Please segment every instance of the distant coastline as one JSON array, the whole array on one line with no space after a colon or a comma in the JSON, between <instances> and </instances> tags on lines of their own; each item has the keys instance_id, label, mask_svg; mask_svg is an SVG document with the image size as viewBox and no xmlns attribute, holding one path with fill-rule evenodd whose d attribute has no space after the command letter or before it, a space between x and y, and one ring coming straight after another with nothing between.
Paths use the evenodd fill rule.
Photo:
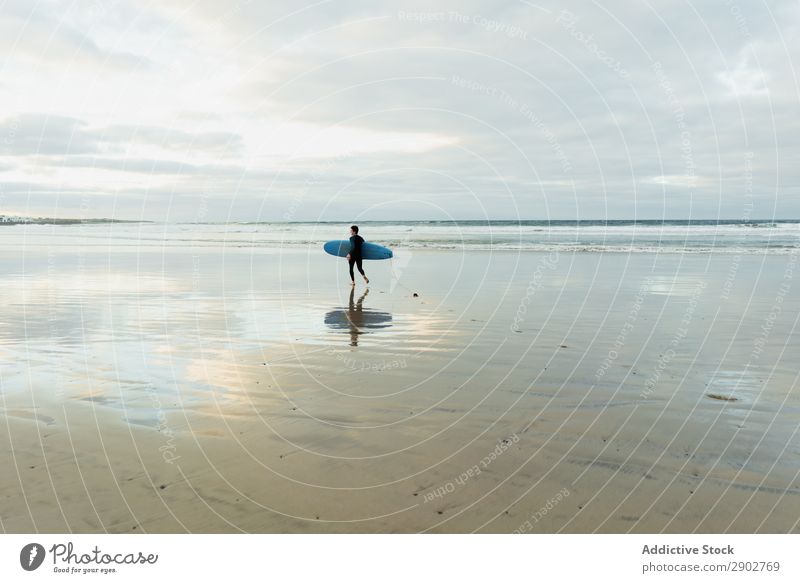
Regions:
<instances>
[{"instance_id":1,"label":"distant coastline","mask_svg":"<svg viewBox=\"0 0 800 583\"><path fill-rule=\"evenodd\" d=\"M37 217L28 217L0 215L0 225L18 225L22 224L53 225L99 224L114 223L151 223L152 221L127 220L106 218L86 219L59 218Z\"/></svg>"}]
</instances>

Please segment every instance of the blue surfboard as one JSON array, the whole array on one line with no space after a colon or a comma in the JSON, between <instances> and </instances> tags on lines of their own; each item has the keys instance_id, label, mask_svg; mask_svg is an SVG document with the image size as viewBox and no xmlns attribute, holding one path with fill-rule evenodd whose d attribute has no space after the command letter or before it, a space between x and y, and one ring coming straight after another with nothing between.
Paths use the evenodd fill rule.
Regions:
<instances>
[{"instance_id":1,"label":"blue surfboard","mask_svg":"<svg viewBox=\"0 0 800 583\"><path fill-rule=\"evenodd\" d=\"M362 258L366 260L379 260L388 259L393 257L393 252L387 248L373 243L365 242L361 246L362 252ZM324 244L323 249L329 254L340 257L346 257L350 251L351 245L349 240L334 240Z\"/></svg>"}]
</instances>

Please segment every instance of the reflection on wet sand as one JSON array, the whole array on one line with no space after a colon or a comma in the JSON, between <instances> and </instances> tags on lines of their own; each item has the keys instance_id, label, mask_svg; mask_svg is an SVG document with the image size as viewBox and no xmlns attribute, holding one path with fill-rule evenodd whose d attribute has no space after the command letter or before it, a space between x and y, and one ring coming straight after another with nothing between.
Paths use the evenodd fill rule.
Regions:
<instances>
[{"instance_id":1,"label":"reflection on wet sand","mask_svg":"<svg viewBox=\"0 0 800 583\"><path fill-rule=\"evenodd\" d=\"M0 515L5 532L517 532L567 483L570 495L533 526L539 532L796 532L800 493L796 476L800 455L795 439L800 406L795 360L798 344L794 317L769 317L776 304L784 316L800 310L798 294L777 295L787 269L785 257L740 257L735 285L727 289L729 257L659 256L657 275L650 256L578 253L559 263L536 290L519 332L510 330L530 294L530 278L540 256L475 251L456 258L452 252L415 252L413 268L403 273L403 289L382 289L378 263L371 293L332 300L331 281L338 269L322 254L306 257L305 251L180 251L126 251L77 254L43 244L1 256L0 355L3 365L0 381L0 465ZM491 455L491 467L452 489L446 485ZM662 356L674 337L681 339L668 363Z\"/></svg>"},{"instance_id":2,"label":"reflection on wet sand","mask_svg":"<svg viewBox=\"0 0 800 583\"><path fill-rule=\"evenodd\" d=\"M392 315L386 312L364 308L363 303L369 292L368 287L361 296L355 301L355 289L351 290L347 309L341 308L332 310L325 314L324 322L327 326L335 330L348 330L350 335L350 346L358 346L358 336L372 329L381 329L390 327L392 323Z\"/></svg>"}]
</instances>

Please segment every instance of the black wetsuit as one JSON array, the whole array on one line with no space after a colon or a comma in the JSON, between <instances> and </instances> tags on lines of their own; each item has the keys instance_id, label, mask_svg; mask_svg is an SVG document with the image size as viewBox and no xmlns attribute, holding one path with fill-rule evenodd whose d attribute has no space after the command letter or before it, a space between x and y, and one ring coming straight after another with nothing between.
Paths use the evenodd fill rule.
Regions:
<instances>
[{"instance_id":1,"label":"black wetsuit","mask_svg":"<svg viewBox=\"0 0 800 583\"><path fill-rule=\"evenodd\" d=\"M362 253L361 249L364 239L358 235L353 235L350 239L351 246L349 264L349 272L352 281L354 281L354 275L353 266L356 265L358 270L363 277L365 274L362 265Z\"/></svg>"}]
</instances>

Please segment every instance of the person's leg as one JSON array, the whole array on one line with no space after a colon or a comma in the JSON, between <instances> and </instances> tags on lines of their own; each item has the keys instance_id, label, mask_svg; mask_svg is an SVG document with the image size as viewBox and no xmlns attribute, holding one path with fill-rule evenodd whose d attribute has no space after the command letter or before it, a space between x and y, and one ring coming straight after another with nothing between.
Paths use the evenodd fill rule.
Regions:
<instances>
[{"instance_id":1,"label":"person's leg","mask_svg":"<svg viewBox=\"0 0 800 583\"><path fill-rule=\"evenodd\" d=\"M370 283L363 269L362 264L362 259L360 258L356 260L356 262L358 270L364 279L366 283Z\"/></svg>"},{"instance_id":2,"label":"person's leg","mask_svg":"<svg viewBox=\"0 0 800 583\"><path fill-rule=\"evenodd\" d=\"M349 272L351 279L351 285L355 286L354 274L353 267L355 263L355 260L351 259L350 259L348 263L349 263Z\"/></svg>"}]
</instances>

